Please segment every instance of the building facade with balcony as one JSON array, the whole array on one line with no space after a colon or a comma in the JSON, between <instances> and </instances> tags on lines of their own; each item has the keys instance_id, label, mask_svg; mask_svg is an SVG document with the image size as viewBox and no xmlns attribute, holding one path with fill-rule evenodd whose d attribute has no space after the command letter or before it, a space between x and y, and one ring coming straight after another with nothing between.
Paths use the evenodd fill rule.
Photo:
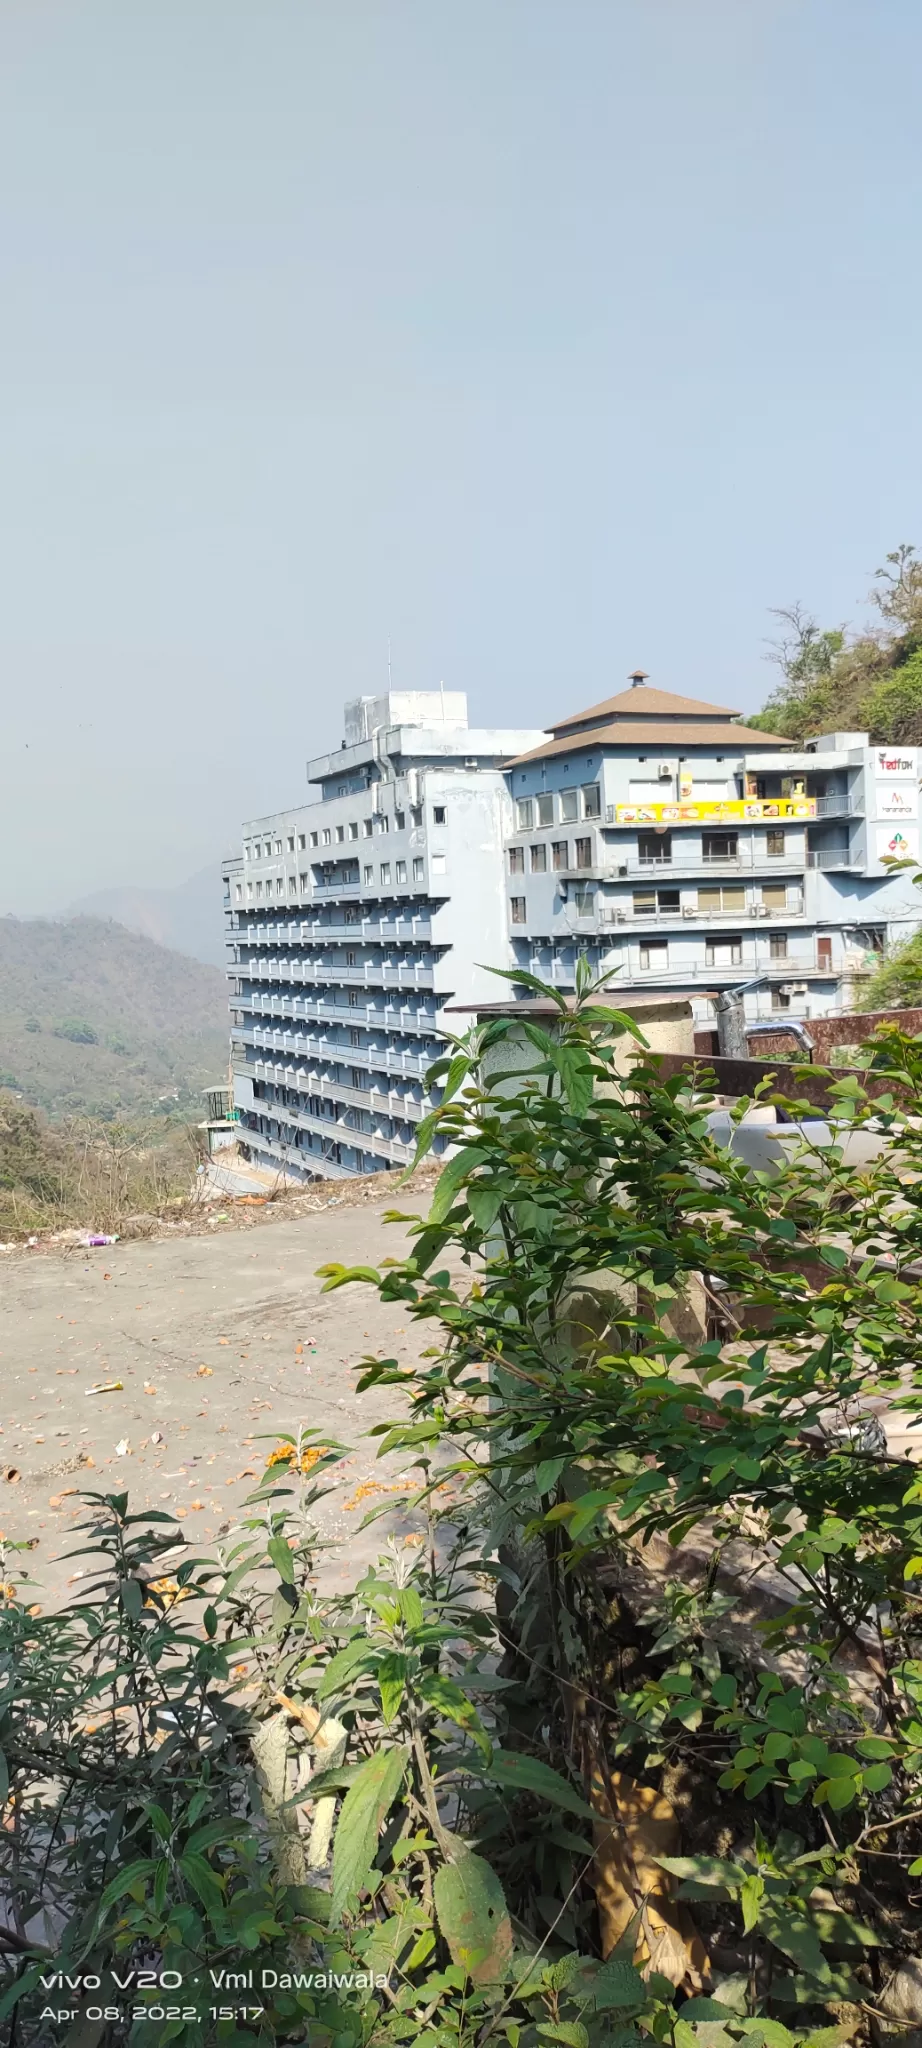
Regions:
<instances>
[{"instance_id":1,"label":"building facade with balcony","mask_svg":"<svg viewBox=\"0 0 922 2048\"><path fill-rule=\"evenodd\" d=\"M804 748L738 723L735 712L651 688L639 670L627 690L552 727L543 741L509 765L512 825L505 852L509 931L516 963L565 988L572 987L576 956L584 952L599 969L618 969L617 986L701 990L698 1020L709 1020L714 992L751 981L744 1005L752 1021L784 1010L803 1018L853 1006L856 989L883 951L922 923L922 902L909 874L889 871L885 860L918 855L919 759L917 749L872 747L865 733L836 733L811 740Z\"/></svg>"},{"instance_id":2,"label":"building facade with balcony","mask_svg":"<svg viewBox=\"0 0 922 2048\"><path fill-rule=\"evenodd\" d=\"M540 731L471 730L465 695L441 691L365 697L345 706L345 738L338 750L308 762L307 780L319 793L312 803L252 821L244 828L242 851L224 863L234 1094L240 1144L254 1164L295 1179L332 1178L403 1166L413 1157L416 1127L428 1104L423 1080L447 1028L442 1011L454 1000L484 1000L497 989L486 968L509 963L503 850L512 812L503 771L508 760L541 741Z\"/></svg>"}]
</instances>

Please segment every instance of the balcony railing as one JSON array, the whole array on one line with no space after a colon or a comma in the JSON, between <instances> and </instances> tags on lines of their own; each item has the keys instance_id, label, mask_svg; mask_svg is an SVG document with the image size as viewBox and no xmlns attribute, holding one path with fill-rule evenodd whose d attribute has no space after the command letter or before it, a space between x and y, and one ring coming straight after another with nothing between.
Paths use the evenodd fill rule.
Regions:
<instances>
[{"instance_id":1,"label":"balcony railing","mask_svg":"<svg viewBox=\"0 0 922 2048\"><path fill-rule=\"evenodd\" d=\"M807 856L807 863L810 868L823 870L838 869L862 869L865 865L864 859L846 846L833 848L809 848Z\"/></svg>"},{"instance_id":2,"label":"balcony railing","mask_svg":"<svg viewBox=\"0 0 922 2048\"><path fill-rule=\"evenodd\" d=\"M792 851L779 855L770 855L747 844L733 855L676 852L659 857L630 855L615 861L605 872L607 880L622 874L650 876L665 869L672 872L691 873L702 871L727 873L755 871L769 873L803 872L805 864L805 850Z\"/></svg>"},{"instance_id":3,"label":"balcony railing","mask_svg":"<svg viewBox=\"0 0 922 2048\"><path fill-rule=\"evenodd\" d=\"M382 1073L423 1079L438 1051L435 1045L430 1053L415 1053L389 1048L352 1047L341 1041L330 1041L303 1033L275 1031L260 1025L249 1027L234 1026L231 1032L232 1043L256 1054L257 1058L235 1063L235 1072L254 1072L260 1054L268 1052L277 1053L287 1060L323 1059ZM306 1075L309 1070L302 1066L297 1073Z\"/></svg>"},{"instance_id":4,"label":"balcony railing","mask_svg":"<svg viewBox=\"0 0 922 2048\"><path fill-rule=\"evenodd\" d=\"M857 816L863 814L865 804L857 798L844 791L816 797L816 817Z\"/></svg>"}]
</instances>

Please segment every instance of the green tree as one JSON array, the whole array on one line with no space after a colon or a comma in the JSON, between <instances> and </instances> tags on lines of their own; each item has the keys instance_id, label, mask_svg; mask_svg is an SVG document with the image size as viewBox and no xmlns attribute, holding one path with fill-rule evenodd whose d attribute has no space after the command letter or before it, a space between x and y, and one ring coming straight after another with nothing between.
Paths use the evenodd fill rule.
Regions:
<instances>
[{"instance_id":1,"label":"green tree","mask_svg":"<svg viewBox=\"0 0 922 2048\"><path fill-rule=\"evenodd\" d=\"M894 669L871 690L862 708L862 719L874 740L914 746L922 742L922 646L903 663Z\"/></svg>"},{"instance_id":2,"label":"green tree","mask_svg":"<svg viewBox=\"0 0 922 2048\"><path fill-rule=\"evenodd\" d=\"M922 932L917 932L890 952L865 988L861 1001L861 1007L868 1011L922 1006Z\"/></svg>"}]
</instances>

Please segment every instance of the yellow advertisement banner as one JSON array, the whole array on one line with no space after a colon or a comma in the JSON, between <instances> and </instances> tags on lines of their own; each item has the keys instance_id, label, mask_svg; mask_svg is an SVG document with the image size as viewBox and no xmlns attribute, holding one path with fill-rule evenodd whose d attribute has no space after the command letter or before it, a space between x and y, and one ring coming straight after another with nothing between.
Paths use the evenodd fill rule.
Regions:
<instances>
[{"instance_id":1,"label":"yellow advertisement banner","mask_svg":"<svg viewBox=\"0 0 922 2048\"><path fill-rule=\"evenodd\" d=\"M816 799L809 796L772 799L738 799L723 801L687 801L641 804L618 804L615 809L616 823L622 825L723 824L783 820L806 820L816 817Z\"/></svg>"}]
</instances>

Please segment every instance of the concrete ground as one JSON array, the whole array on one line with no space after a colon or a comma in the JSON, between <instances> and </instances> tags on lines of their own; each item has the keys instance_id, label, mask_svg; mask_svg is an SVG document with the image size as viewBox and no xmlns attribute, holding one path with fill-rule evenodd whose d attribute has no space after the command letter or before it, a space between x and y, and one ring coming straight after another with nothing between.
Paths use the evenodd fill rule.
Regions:
<instances>
[{"instance_id":1,"label":"concrete ground","mask_svg":"<svg viewBox=\"0 0 922 2048\"><path fill-rule=\"evenodd\" d=\"M35 1598L45 1609L60 1603L86 1566L72 1551L71 1526L82 1516L76 1490L129 1491L132 1511L145 1507L173 1511L196 1549L225 1533L258 1479L279 1432L303 1425L349 1445L336 1493L319 1511L320 1533L344 1546L324 1561L321 1580L331 1590L346 1587L379 1552L385 1535L381 1523L358 1535L363 1515L406 1468L400 1459L380 1460L362 1432L395 1414L398 1405L390 1392L356 1394L354 1366L368 1352L409 1362L433 1339L431 1326L413 1326L397 1308L383 1309L373 1289L359 1285L325 1296L315 1270L327 1260L376 1264L384 1255L399 1256L409 1242L402 1227L382 1223L382 1212L394 1202L393 1190L376 1200L236 1229L232 1221L202 1234L160 1236L101 1248L54 1247L5 1255L0 1275L0 1529L9 1538L31 1539ZM91 1395L88 1389L118 1380L122 1390Z\"/></svg>"}]
</instances>

